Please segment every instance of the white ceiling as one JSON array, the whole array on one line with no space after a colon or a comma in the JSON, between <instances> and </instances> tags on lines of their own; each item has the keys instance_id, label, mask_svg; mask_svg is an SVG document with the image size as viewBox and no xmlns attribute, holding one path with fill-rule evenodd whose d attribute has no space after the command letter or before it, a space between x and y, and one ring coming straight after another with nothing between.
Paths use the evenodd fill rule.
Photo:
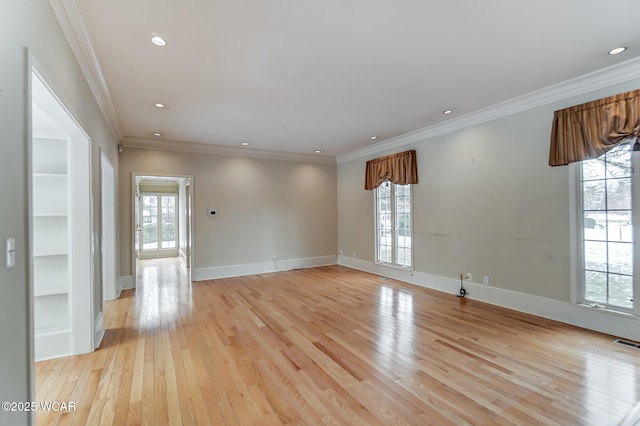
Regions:
<instances>
[{"instance_id":1,"label":"white ceiling","mask_svg":"<svg viewBox=\"0 0 640 426\"><path fill-rule=\"evenodd\" d=\"M107 90L102 110L114 112L109 119L124 143L154 140L163 145L170 141L238 147L248 141L252 149L311 155L318 148L324 156L340 156L416 129L420 129L640 56L640 0L541 0L528 2L509 0L394 0L325 0L321 1L261 0L61 0L67 9L77 8L79 20L69 13L77 36L86 30L87 40L81 40L98 61L92 72L96 81L103 79ZM155 46L149 39L156 34L166 38L166 47ZM608 56L608 50L623 45L629 49L621 55ZM157 101L167 105L163 110L153 106ZM441 111L451 108L455 112L445 116Z\"/></svg>"}]
</instances>

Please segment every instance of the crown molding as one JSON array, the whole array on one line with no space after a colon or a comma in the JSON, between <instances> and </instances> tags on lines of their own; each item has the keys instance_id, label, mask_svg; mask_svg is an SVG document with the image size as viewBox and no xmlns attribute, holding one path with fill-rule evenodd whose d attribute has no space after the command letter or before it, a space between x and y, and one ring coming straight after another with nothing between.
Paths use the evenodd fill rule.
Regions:
<instances>
[{"instance_id":1,"label":"crown molding","mask_svg":"<svg viewBox=\"0 0 640 426\"><path fill-rule=\"evenodd\" d=\"M52 9L82 72L114 137L122 141L123 145L138 148L170 150L236 156L311 162L316 163L343 163L362 158L371 157L390 150L401 149L427 139L556 102L638 78L640 74L640 58L636 58L571 79L443 122L407 133L346 154L335 158L331 157L237 148L175 141L164 141L124 138L107 86L94 50L87 33L75 0L48 0Z\"/></svg>"},{"instance_id":2,"label":"crown molding","mask_svg":"<svg viewBox=\"0 0 640 426\"><path fill-rule=\"evenodd\" d=\"M113 136L118 140L122 138L122 131L110 96L109 91L96 55L83 22L75 0L49 0L49 3L64 34L80 69Z\"/></svg>"},{"instance_id":3,"label":"crown molding","mask_svg":"<svg viewBox=\"0 0 640 426\"><path fill-rule=\"evenodd\" d=\"M273 151L217 145L202 143L155 139L133 138L126 137L121 140L122 146L126 148L149 149L181 152L207 154L216 155L265 159L324 164L336 164L335 157L306 154L300 154L277 151Z\"/></svg>"},{"instance_id":4,"label":"crown molding","mask_svg":"<svg viewBox=\"0 0 640 426\"><path fill-rule=\"evenodd\" d=\"M640 57L608 67L514 98L437 124L413 131L337 157L337 163L339 164L358 159L370 157L392 150L405 148L424 140L497 119L587 93L636 79L640 76Z\"/></svg>"}]
</instances>

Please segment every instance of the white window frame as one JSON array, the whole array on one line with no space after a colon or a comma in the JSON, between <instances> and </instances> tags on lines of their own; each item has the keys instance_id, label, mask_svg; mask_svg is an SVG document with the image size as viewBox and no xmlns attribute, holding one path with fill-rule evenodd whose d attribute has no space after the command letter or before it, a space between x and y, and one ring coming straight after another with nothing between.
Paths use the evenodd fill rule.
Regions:
<instances>
[{"instance_id":1,"label":"white window frame","mask_svg":"<svg viewBox=\"0 0 640 426\"><path fill-rule=\"evenodd\" d=\"M632 199L633 249L633 307L630 309L613 305L594 305L585 298L584 227L582 175L581 162L569 163L569 173L570 197L569 201L570 213L570 238L571 302L577 305L601 309L601 310L624 315L640 315L640 174L636 173L640 164L640 153L631 153L632 171ZM629 142L632 146L634 141Z\"/></svg>"},{"instance_id":2,"label":"white window frame","mask_svg":"<svg viewBox=\"0 0 640 426\"><path fill-rule=\"evenodd\" d=\"M391 233L392 239L391 246L392 250L391 257L391 262L384 261L379 259L379 246L380 242L378 202L378 188L374 188L374 229L375 239L374 256L376 264L383 265L413 271L414 265L414 235L413 231L414 227L414 217L413 212L414 208L413 185L409 184L400 186L409 186L410 208L410 230L411 246L410 250L411 262L408 266L397 263L397 245L396 236L397 224L395 223L396 213L396 206L395 197L397 184L387 181L380 185L384 185L388 183L391 187Z\"/></svg>"}]
</instances>

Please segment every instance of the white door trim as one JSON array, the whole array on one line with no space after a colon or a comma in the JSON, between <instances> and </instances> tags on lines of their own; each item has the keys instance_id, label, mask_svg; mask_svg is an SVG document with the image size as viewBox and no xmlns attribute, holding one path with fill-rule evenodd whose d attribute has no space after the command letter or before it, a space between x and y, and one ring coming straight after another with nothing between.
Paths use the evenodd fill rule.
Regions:
<instances>
[{"instance_id":1,"label":"white door trim","mask_svg":"<svg viewBox=\"0 0 640 426\"><path fill-rule=\"evenodd\" d=\"M116 200L115 195L115 172L113 166L105 154L101 151L101 230L102 242L101 246L102 272L103 301L113 300L119 297L119 292L117 288L116 269L116 243L115 204Z\"/></svg>"},{"instance_id":2,"label":"white door trim","mask_svg":"<svg viewBox=\"0 0 640 426\"><path fill-rule=\"evenodd\" d=\"M132 238L131 244L132 274L133 288L137 287L137 259L136 234L138 231L136 228L139 213L136 208L137 199L139 195L138 182L146 176L153 177L165 177L182 179L186 179L187 183L190 187L190 197L188 205L181 207L187 209L187 214L193 215L194 209L194 199L195 183L193 175L187 175L168 173L152 173L132 172L131 189L132 198L131 199L131 226L130 230ZM187 241L191 245L188 248L190 255L188 261L187 267L189 271L193 271L195 266L194 263L196 247L195 246L194 235L195 227L192 215L189 221Z\"/></svg>"}]
</instances>

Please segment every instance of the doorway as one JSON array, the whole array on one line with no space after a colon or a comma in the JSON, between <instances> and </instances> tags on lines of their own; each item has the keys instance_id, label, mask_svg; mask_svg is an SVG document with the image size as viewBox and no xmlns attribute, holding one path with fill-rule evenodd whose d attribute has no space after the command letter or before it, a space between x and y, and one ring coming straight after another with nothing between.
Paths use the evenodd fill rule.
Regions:
<instances>
[{"instance_id":1,"label":"doorway","mask_svg":"<svg viewBox=\"0 0 640 426\"><path fill-rule=\"evenodd\" d=\"M193 223L191 216L193 209L192 193L193 189L193 177L188 175L161 175L134 173L132 181L134 198L133 203L133 261L134 269L133 273L134 283L138 280L138 270L142 259L176 258L189 276L192 268L193 250Z\"/></svg>"}]
</instances>

